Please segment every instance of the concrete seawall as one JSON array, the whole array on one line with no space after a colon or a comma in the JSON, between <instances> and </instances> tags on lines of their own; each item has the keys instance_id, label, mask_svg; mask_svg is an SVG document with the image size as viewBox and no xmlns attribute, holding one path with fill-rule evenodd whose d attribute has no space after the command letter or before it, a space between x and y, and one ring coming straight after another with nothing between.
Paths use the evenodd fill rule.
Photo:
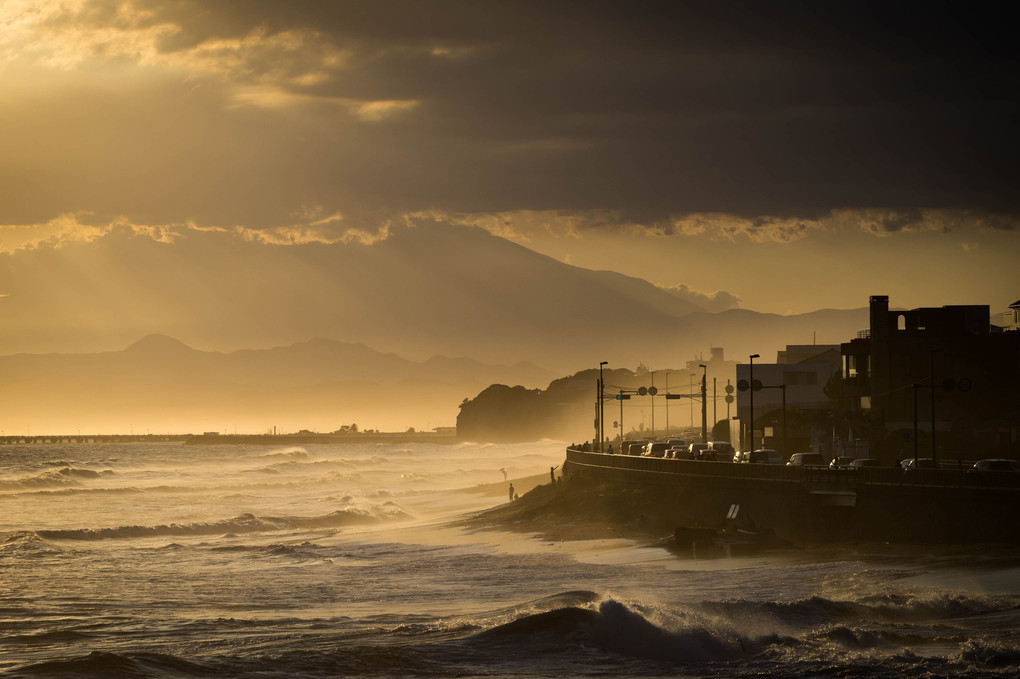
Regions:
<instances>
[{"instance_id":1,"label":"concrete seawall","mask_svg":"<svg viewBox=\"0 0 1020 679\"><path fill-rule=\"evenodd\" d=\"M563 473L573 478L587 478L610 484L653 489L675 515L676 526L718 528L733 505L739 505L742 515L761 527L772 528L778 535L789 540L823 542L855 540L909 542L987 542L1020 544L1020 473L971 473L964 469L943 469L906 472L891 468L869 468L854 470L661 459L594 453L568 449Z\"/></svg>"}]
</instances>

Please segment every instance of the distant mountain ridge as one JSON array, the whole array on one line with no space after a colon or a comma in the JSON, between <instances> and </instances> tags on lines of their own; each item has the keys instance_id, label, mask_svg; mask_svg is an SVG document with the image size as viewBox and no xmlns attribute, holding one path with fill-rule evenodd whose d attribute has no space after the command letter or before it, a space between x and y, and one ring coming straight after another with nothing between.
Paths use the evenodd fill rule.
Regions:
<instances>
[{"instance_id":1,"label":"distant mountain ridge","mask_svg":"<svg viewBox=\"0 0 1020 679\"><path fill-rule=\"evenodd\" d=\"M234 423L256 433L272 425L328 429L353 421L394 428L454 423L459 404L492 384L541 388L551 379L607 363L613 368L680 368L717 346L737 362L753 352L767 362L788 344L831 344L848 341L868 325L867 307L784 316L739 309L711 313L640 278L571 266L479 229L425 222L396 228L376 242L268 244L226 231L187 230L161 242L124 228L90 240L0 254L0 347L28 347L41 353L0 355L0 391L6 405L0 423L69 430L101 424L119 432L144 419L170 431L223 430ZM191 346L213 347L224 351L199 351Z\"/></svg>"},{"instance_id":2,"label":"distant mountain ridge","mask_svg":"<svg viewBox=\"0 0 1020 679\"><path fill-rule=\"evenodd\" d=\"M129 374L183 381L229 381L241 384L286 387L341 381L366 381L381 384L390 384L413 380L452 383L466 381L482 383L505 381L527 384L544 384L558 375L524 361L512 366L488 365L472 359L435 356L423 362L415 362L396 355L378 352L365 345L318 338L284 347L240 350L228 353L200 351L164 334L152 334L140 339L121 351L86 354L19 354L0 357L0 371L10 379L24 379L32 376L55 374L95 379L106 379Z\"/></svg>"},{"instance_id":3,"label":"distant mountain ridge","mask_svg":"<svg viewBox=\"0 0 1020 679\"><path fill-rule=\"evenodd\" d=\"M7 431L20 422L35 422L34 431L65 432L80 430L110 433L146 429L169 433L228 430L231 424L246 432L264 432L277 425L284 431L307 429L332 432L344 424L401 431L408 427L453 426L458 404L495 382L543 386L557 375L532 364L489 365L470 359L435 356L425 362L414 362L397 355L378 352L365 345L318 338L288 346L221 353L196 350L167 335L155 334L138 340L123 350L88 354L18 354L0 357L0 393L6 406L0 417Z\"/></svg>"}]
</instances>

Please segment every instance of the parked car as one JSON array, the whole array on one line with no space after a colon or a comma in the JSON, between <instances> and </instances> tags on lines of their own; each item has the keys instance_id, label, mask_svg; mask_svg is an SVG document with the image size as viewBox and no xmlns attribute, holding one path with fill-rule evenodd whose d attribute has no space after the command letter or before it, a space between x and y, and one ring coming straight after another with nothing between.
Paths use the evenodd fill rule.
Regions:
<instances>
[{"instance_id":1,"label":"parked car","mask_svg":"<svg viewBox=\"0 0 1020 679\"><path fill-rule=\"evenodd\" d=\"M666 450L669 448L670 444L665 442L652 442L647 444L644 450L641 454L644 456L660 458L664 457Z\"/></svg>"},{"instance_id":2,"label":"parked car","mask_svg":"<svg viewBox=\"0 0 1020 679\"><path fill-rule=\"evenodd\" d=\"M782 456L775 449L760 449L753 451L743 451L734 455L734 462L743 463L753 463L782 465Z\"/></svg>"},{"instance_id":3,"label":"parked car","mask_svg":"<svg viewBox=\"0 0 1020 679\"><path fill-rule=\"evenodd\" d=\"M821 453L809 453L796 453L792 455L787 463L788 466L825 466L825 460Z\"/></svg>"},{"instance_id":4,"label":"parked car","mask_svg":"<svg viewBox=\"0 0 1020 679\"><path fill-rule=\"evenodd\" d=\"M872 467L878 467L882 466L880 460L873 458L858 458L849 463L849 468L854 469L858 469Z\"/></svg>"},{"instance_id":5,"label":"parked car","mask_svg":"<svg viewBox=\"0 0 1020 679\"><path fill-rule=\"evenodd\" d=\"M1020 472L1020 461L1005 459L983 459L976 462L967 472Z\"/></svg>"},{"instance_id":6,"label":"parked car","mask_svg":"<svg viewBox=\"0 0 1020 679\"><path fill-rule=\"evenodd\" d=\"M855 458L851 456L839 456L832 459L829 464L829 469L835 469L848 468Z\"/></svg>"}]
</instances>

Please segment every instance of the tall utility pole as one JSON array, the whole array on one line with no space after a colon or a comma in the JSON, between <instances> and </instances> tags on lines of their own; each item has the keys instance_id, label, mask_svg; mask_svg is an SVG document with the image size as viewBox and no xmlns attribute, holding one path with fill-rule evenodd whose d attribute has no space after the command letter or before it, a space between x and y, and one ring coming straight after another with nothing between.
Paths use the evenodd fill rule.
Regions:
<instances>
[{"instance_id":1,"label":"tall utility pole","mask_svg":"<svg viewBox=\"0 0 1020 679\"><path fill-rule=\"evenodd\" d=\"M702 418L702 443L708 443L707 430L707 366L703 364L699 364L699 367L703 368L703 376L701 382Z\"/></svg>"},{"instance_id":2,"label":"tall utility pole","mask_svg":"<svg viewBox=\"0 0 1020 679\"><path fill-rule=\"evenodd\" d=\"M690 384L689 388L692 398L690 402L690 425L693 430L694 426L693 399L694 388L693 383L693 374L692 372L689 374L690 378Z\"/></svg>"},{"instance_id":3,"label":"tall utility pole","mask_svg":"<svg viewBox=\"0 0 1020 679\"><path fill-rule=\"evenodd\" d=\"M648 392L651 397L651 438L655 440L655 420L654 416L655 414L654 397L655 393L654 384L654 371L651 371L650 376L650 388Z\"/></svg>"},{"instance_id":4,"label":"tall utility pole","mask_svg":"<svg viewBox=\"0 0 1020 679\"><path fill-rule=\"evenodd\" d=\"M668 369L665 373L665 390L667 398L666 397L665 408L666 421L665 430L665 435L669 436L670 432L669 425L669 401L668 376L670 372Z\"/></svg>"},{"instance_id":5,"label":"tall utility pole","mask_svg":"<svg viewBox=\"0 0 1020 679\"><path fill-rule=\"evenodd\" d=\"M933 467L937 467L936 460L936 453L935 430L936 425L935 414L935 395L934 358L935 353L939 351L938 347L930 349L930 370L931 392L931 454Z\"/></svg>"},{"instance_id":6,"label":"tall utility pole","mask_svg":"<svg viewBox=\"0 0 1020 679\"><path fill-rule=\"evenodd\" d=\"M755 389L753 374L753 360L760 357L759 354L754 354L749 356L750 360L749 375L750 380L749 391L749 413L749 432L750 450L754 452L754 400L753 396Z\"/></svg>"},{"instance_id":7,"label":"tall utility pole","mask_svg":"<svg viewBox=\"0 0 1020 679\"><path fill-rule=\"evenodd\" d=\"M598 417L598 448L599 452L604 452L604 389L603 366L607 364L607 361L602 361L599 365L600 374L599 381Z\"/></svg>"}]
</instances>

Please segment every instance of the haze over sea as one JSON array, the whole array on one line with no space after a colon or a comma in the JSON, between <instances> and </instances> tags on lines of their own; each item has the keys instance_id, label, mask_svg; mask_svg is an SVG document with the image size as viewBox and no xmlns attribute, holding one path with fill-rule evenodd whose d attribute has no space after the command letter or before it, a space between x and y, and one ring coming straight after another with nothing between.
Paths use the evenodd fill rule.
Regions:
<instances>
[{"instance_id":1,"label":"haze over sea","mask_svg":"<svg viewBox=\"0 0 1020 679\"><path fill-rule=\"evenodd\" d=\"M1014 551L981 548L900 549L888 546L807 547L748 559L693 560L629 539L553 541L496 526L466 529L459 520L508 501L503 468L520 492L549 478L549 468L564 460L561 441L506 445L459 444L270 446L189 446L174 443L9 445L0 450L0 673L9 676L297 677L356 676L917 676L1016 676L1020 668L1020 561Z\"/></svg>"}]
</instances>

